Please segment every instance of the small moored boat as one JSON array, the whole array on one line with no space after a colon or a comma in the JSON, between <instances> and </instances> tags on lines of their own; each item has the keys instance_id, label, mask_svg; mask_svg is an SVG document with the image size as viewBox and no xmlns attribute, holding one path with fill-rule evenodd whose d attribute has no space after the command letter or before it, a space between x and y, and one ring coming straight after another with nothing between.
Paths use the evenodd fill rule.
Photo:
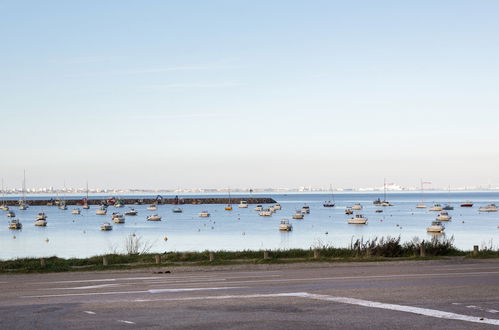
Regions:
<instances>
[{"instance_id":1,"label":"small moored boat","mask_svg":"<svg viewBox=\"0 0 499 330\"><path fill-rule=\"evenodd\" d=\"M430 209L429 207L429 211L441 211L443 210L443 206L442 208L441 204L435 203Z\"/></svg>"},{"instance_id":2,"label":"small moored boat","mask_svg":"<svg viewBox=\"0 0 499 330\"><path fill-rule=\"evenodd\" d=\"M416 206L416 208L420 209L424 209L427 208L426 204L422 203L418 203Z\"/></svg>"},{"instance_id":3,"label":"small moored boat","mask_svg":"<svg viewBox=\"0 0 499 330\"><path fill-rule=\"evenodd\" d=\"M200 217L210 217L210 213L209 212L205 210L205 211L200 212L198 215Z\"/></svg>"},{"instance_id":4,"label":"small moored boat","mask_svg":"<svg viewBox=\"0 0 499 330\"><path fill-rule=\"evenodd\" d=\"M308 205L304 205L301 210L301 213L304 214L310 214L310 207Z\"/></svg>"},{"instance_id":5,"label":"small moored boat","mask_svg":"<svg viewBox=\"0 0 499 330\"><path fill-rule=\"evenodd\" d=\"M77 215L81 214L81 210L79 208L75 208L71 210L71 214Z\"/></svg>"},{"instance_id":6,"label":"small moored boat","mask_svg":"<svg viewBox=\"0 0 499 330\"><path fill-rule=\"evenodd\" d=\"M112 215L112 221L115 223L120 224L125 223L125 217L121 213L115 212Z\"/></svg>"},{"instance_id":7,"label":"small moored boat","mask_svg":"<svg viewBox=\"0 0 499 330\"><path fill-rule=\"evenodd\" d=\"M22 229L22 224L18 219L14 219L10 221L8 225L8 228L14 230L18 230Z\"/></svg>"},{"instance_id":8,"label":"small moored boat","mask_svg":"<svg viewBox=\"0 0 499 330\"><path fill-rule=\"evenodd\" d=\"M493 204L488 204L487 206L481 207L479 208L479 212L497 212L498 210L497 206L496 205L492 203Z\"/></svg>"},{"instance_id":9,"label":"small moored boat","mask_svg":"<svg viewBox=\"0 0 499 330\"><path fill-rule=\"evenodd\" d=\"M263 210L263 206L260 204L259 204L253 209L256 211L262 211Z\"/></svg>"},{"instance_id":10,"label":"small moored boat","mask_svg":"<svg viewBox=\"0 0 499 330\"><path fill-rule=\"evenodd\" d=\"M131 209L125 212L125 216L136 216L138 213L135 209L131 208Z\"/></svg>"},{"instance_id":11,"label":"small moored boat","mask_svg":"<svg viewBox=\"0 0 499 330\"><path fill-rule=\"evenodd\" d=\"M427 232L434 233L441 233L443 232L445 228L440 221L433 221L431 225L428 227L427 228Z\"/></svg>"},{"instance_id":12,"label":"small moored boat","mask_svg":"<svg viewBox=\"0 0 499 330\"><path fill-rule=\"evenodd\" d=\"M267 208L268 209L262 209L260 213L258 214L261 216L272 216L273 213L272 210Z\"/></svg>"},{"instance_id":13,"label":"small moored boat","mask_svg":"<svg viewBox=\"0 0 499 330\"><path fill-rule=\"evenodd\" d=\"M349 215L353 214L353 212L352 208L348 207L346 208L344 213L347 215Z\"/></svg>"},{"instance_id":14,"label":"small moored boat","mask_svg":"<svg viewBox=\"0 0 499 330\"><path fill-rule=\"evenodd\" d=\"M449 212L443 211L441 212L440 212L438 216L436 218L437 221L449 221L453 218L447 213Z\"/></svg>"},{"instance_id":15,"label":"small moored boat","mask_svg":"<svg viewBox=\"0 0 499 330\"><path fill-rule=\"evenodd\" d=\"M36 219L37 220L46 220L47 218L46 214L43 212L41 212L37 214Z\"/></svg>"},{"instance_id":16,"label":"small moored boat","mask_svg":"<svg viewBox=\"0 0 499 330\"><path fill-rule=\"evenodd\" d=\"M157 210L157 205L155 204L153 204L149 206L148 205L147 210L149 210L153 211Z\"/></svg>"},{"instance_id":17,"label":"small moored boat","mask_svg":"<svg viewBox=\"0 0 499 330\"><path fill-rule=\"evenodd\" d=\"M157 214L153 214L148 216L147 215L147 220L150 221L161 221L162 217Z\"/></svg>"},{"instance_id":18,"label":"small moored boat","mask_svg":"<svg viewBox=\"0 0 499 330\"><path fill-rule=\"evenodd\" d=\"M15 217L15 213L12 211L8 211L6 215L8 216L6 217Z\"/></svg>"},{"instance_id":19,"label":"small moored boat","mask_svg":"<svg viewBox=\"0 0 499 330\"><path fill-rule=\"evenodd\" d=\"M359 203L354 204L351 208L353 210L362 210L363 208L361 204ZM379 205L381 205L380 203Z\"/></svg>"},{"instance_id":20,"label":"small moored boat","mask_svg":"<svg viewBox=\"0 0 499 330\"><path fill-rule=\"evenodd\" d=\"M36 226L40 226L45 227L47 225L47 221L44 219L37 219L34 224Z\"/></svg>"},{"instance_id":21,"label":"small moored boat","mask_svg":"<svg viewBox=\"0 0 499 330\"><path fill-rule=\"evenodd\" d=\"M304 215L300 212L302 211L295 211L297 212L293 215L292 216L293 219L300 219L298 220L304 219Z\"/></svg>"},{"instance_id":22,"label":"small moored boat","mask_svg":"<svg viewBox=\"0 0 499 330\"><path fill-rule=\"evenodd\" d=\"M467 201L465 202L461 204L460 203L460 207L473 207L473 205L474 205L472 201Z\"/></svg>"},{"instance_id":23,"label":"small moored boat","mask_svg":"<svg viewBox=\"0 0 499 330\"><path fill-rule=\"evenodd\" d=\"M239 205L237 206L240 208L248 208L248 204L247 201L240 201Z\"/></svg>"},{"instance_id":24,"label":"small moored boat","mask_svg":"<svg viewBox=\"0 0 499 330\"><path fill-rule=\"evenodd\" d=\"M106 215L107 213L107 208L103 205L98 209L96 211L96 215Z\"/></svg>"},{"instance_id":25,"label":"small moored boat","mask_svg":"<svg viewBox=\"0 0 499 330\"><path fill-rule=\"evenodd\" d=\"M103 223L100 227L100 230L104 231L108 231L112 230L113 227L112 226L109 222L105 222L107 223Z\"/></svg>"},{"instance_id":26,"label":"small moored boat","mask_svg":"<svg viewBox=\"0 0 499 330\"><path fill-rule=\"evenodd\" d=\"M367 224L368 221L369 220L360 214L356 214L352 219L351 217L348 221L348 224Z\"/></svg>"},{"instance_id":27,"label":"small moored boat","mask_svg":"<svg viewBox=\"0 0 499 330\"><path fill-rule=\"evenodd\" d=\"M178 207L176 207L172 209L172 212L175 213L181 213L183 212L182 208Z\"/></svg>"},{"instance_id":28,"label":"small moored boat","mask_svg":"<svg viewBox=\"0 0 499 330\"><path fill-rule=\"evenodd\" d=\"M290 224L288 219L281 219L279 226L279 230L282 231L292 231L292 225Z\"/></svg>"}]
</instances>

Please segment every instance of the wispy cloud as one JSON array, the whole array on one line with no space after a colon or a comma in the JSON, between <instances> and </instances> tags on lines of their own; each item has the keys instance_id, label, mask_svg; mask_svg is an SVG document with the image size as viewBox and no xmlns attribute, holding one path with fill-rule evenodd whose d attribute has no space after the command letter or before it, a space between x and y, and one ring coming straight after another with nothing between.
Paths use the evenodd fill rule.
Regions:
<instances>
[{"instance_id":1,"label":"wispy cloud","mask_svg":"<svg viewBox=\"0 0 499 330\"><path fill-rule=\"evenodd\" d=\"M208 112L201 113L179 114L152 114L142 113L132 117L135 119L140 120L174 120L191 119L214 118L226 118L230 116L228 114Z\"/></svg>"},{"instance_id":2,"label":"wispy cloud","mask_svg":"<svg viewBox=\"0 0 499 330\"><path fill-rule=\"evenodd\" d=\"M224 82L202 82L180 83L159 84L153 85L149 85L143 86L144 89L157 90L162 90L169 89L173 90L190 89L219 88L228 88L240 86L244 85L243 83L235 81L226 81Z\"/></svg>"}]
</instances>

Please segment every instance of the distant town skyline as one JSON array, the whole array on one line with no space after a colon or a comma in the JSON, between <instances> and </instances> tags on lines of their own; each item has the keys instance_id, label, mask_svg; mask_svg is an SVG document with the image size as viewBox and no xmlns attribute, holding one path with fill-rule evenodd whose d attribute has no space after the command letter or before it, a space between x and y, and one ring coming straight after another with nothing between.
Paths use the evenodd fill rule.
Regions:
<instances>
[{"instance_id":1,"label":"distant town skyline","mask_svg":"<svg viewBox=\"0 0 499 330\"><path fill-rule=\"evenodd\" d=\"M499 185L499 152L493 143L499 140L499 55L497 1L374 1L201 1L193 2L171 1L4 1L0 1L0 35L3 46L0 55L0 107L3 121L0 173L8 187L21 187L23 169L27 170L28 187L84 187L87 179L92 187L135 188L139 189L217 187L295 187L304 186L367 187L380 186L384 179L406 186L418 186L421 177L437 187Z\"/></svg>"}]
</instances>

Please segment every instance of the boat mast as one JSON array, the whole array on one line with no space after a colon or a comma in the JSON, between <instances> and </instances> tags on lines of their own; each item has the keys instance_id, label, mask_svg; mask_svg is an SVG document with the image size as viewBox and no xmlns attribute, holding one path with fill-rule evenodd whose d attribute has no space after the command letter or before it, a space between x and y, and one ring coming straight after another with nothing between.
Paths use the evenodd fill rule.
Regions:
<instances>
[{"instance_id":1,"label":"boat mast","mask_svg":"<svg viewBox=\"0 0 499 330\"><path fill-rule=\"evenodd\" d=\"M88 202L88 179L86 182L86 199Z\"/></svg>"},{"instance_id":2,"label":"boat mast","mask_svg":"<svg viewBox=\"0 0 499 330\"><path fill-rule=\"evenodd\" d=\"M331 197L334 204L334 201L335 203L333 189L332 188L332 184L330 184Z\"/></svg>"},{"instance_id":3,"label":"boat mast","mask_svg":"<svg viewBox=\"0 0 499 330\"><path fill-rule=\"evenodd\" d=\"M386 201L386 178L384 178L384 197L383 201Z\"/></svg>"},{"instance_id":4,"label":"boat mast","mask_svg":"<svg viewBox=\"0 0 499 330\"><path fill-rule=\"evenodd\" d=\"M25 201L25 197L26 183L25 168L23 171L23 178L22 195L22 202L24 205Z\"/></svg>"},{"instance_id":5,"label":"boat mast","mask_svg":"<svg viewBox=\"0 0 499 330\"><path fill-rule=\"evenodd\" d=\"M229 201L229 205L231 205L231 199L230 188L228 189Z\"/></svg>"}]
</instances>

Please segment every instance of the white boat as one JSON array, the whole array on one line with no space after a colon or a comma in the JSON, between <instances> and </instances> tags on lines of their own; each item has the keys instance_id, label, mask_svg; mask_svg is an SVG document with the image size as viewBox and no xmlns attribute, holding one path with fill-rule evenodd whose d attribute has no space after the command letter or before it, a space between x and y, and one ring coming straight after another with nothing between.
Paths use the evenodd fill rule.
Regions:
<instances>
[{"instance_id":1,"label":"white boat","mask_svg":"<svg viewBox=\"0 0 499 330\"><path fill-rule=\"evenodd\" d=\"M4 204L0 206L0 210L7 211L9 210L9 207L6 205Z\"/></svg>"},{"instance_id":2,"label":"white boat","mask_svg":"<svg viewBox=\"0 0 499 330\"><path fill-rule=\"evenodd\" d=\"M37 219L34 224L36 226L41 226L45 227L47 225L47 221L44 219Z\"/></svg>"},{"instance_id":3,"label":"white boat","mask_svg":"<svg viewBox=\"0 0 499 330\"><path fill-rule=\"evenodd\" d=\"M124 203L120 200L119 200L113 205L117 208L121 208L124 207Z\"/></svg>"},{"instance_id":4,"label":"white boat","mask_svg":"<svg viewBox=\"0 0 499 330\"><path fill-rule=\"evenodd\" d=\"M41 212L37 214L36 219L37 220L46 220L47 218L46 214L43 212Z\"/></svg>"},{"instance_id":5,"label":"white boat","mask_svg":"<svg viewBox=\"0 0 499 330\"><path fill-rule=\"evenodd\" d=\"M277 204L273 206L274 208L274 210L281 210L282 208L280 204Z\"/></svg>"},{"instance_id":6,"label":"white boat","mask_svg":"<svg viewBox=\"0 0 499 330\"><path fill-rule=\"evenodd\" d=\"M26 199L26 181L25 170L23 173L22 193L22 198L19 202L19 210L27 210L28 206Z\"/></svg>"},{"instance_id":7,"label":"white boat","mask_svg":"<svg viewBox=\"0 0 499 330\"><path fill-rule=\"evenodd\" d=\"M436 218L437 221L449 221L453 218L447 213L449 212L443 211L441 212L440 212L438 216Z\"/></svg>"},{"instance_id":8,"label":"white boat","mask_svg":"<svg viewBox=\"0 0 499 330\"><path fill-rule=\"evenodd\" d=\"M443 232L445 228L440 221L433 221L431 225L428 227L427 228L427 232L434 233L439 233Z\"/></svg>"},{"instance_id":9,"label":"white boat","mask_svg":"<svg viewBox=\"0 0 499 330\"><path fill-rule=\"evenodd\" d=\"M15 213L12 211L8 211L6 215L8 216L6 217L15 217Z\"/></svg>"},{"instance_id":10,"label":"white boat","mask_svg":"<svg viewBox=\"0 0 499 330\"><path fill-rule=\"evenodd\" d=\"M360 214L356 214L352 219L351 217L348 221L348 224L367 224L368 220L368 219Z\"/></svg>"},{"instance_id":11,"label":"white boat","mask_svg":"<svg viewBox=\"0 0 499 330\"><path fill-rule=\"evenodd\" d=\"M14 219L9 222L8 227L10 229L17 230L22 229L22 225L20 221L18 219Z\"/></svg>"},{"instance_id":12,"label":"white boat","mask_svg":"<svg viewBox=\"0 0 499 330\"><path fill-rule=\"evenodd\" d=\"M301 210L301 213L304 214L310 214L310 207L308 205L304 205Z\"/></svg>"},{"instance_id":13,"label":"white boat","mask_svg":"<svg viewBox=\"0 0 499 330\"><path fill-rule=\"evenodd\" d=\"M105 206L101 206L100 208L96 210L96 215L106 215L107 213L107 208Z\"/></svg>"},{"instance_id":14,"label":"white boat","mask_svg":"<svg viewBox=\"0 0 499 330\"><path fill-rule=\"evenodd\" d=\"M153 211L157 210L157 205L155 204L153 204L149 206L148 205L147 210L149 210Z\"/></svg>"},{"instance_id":15,"label":"white boat","mask_svg":"<svg viewBox=\"0 0 499 330\"><path fill-rule=\"evenodd\" d=\"M115 223L120 224L125 223L125 218L121 213L115 212L112 215L112 221Z\"/></svg>"},{"instance_id":16,"label":"white boat","mask_svg":"<svg viewBox=\"0 0 499 330\"><path fill-rule=\"evenodd\" d=\"M75 208L71 210L71 214L77 215L81 214L81 212L79 208Z\"/></svg>"},{"instance_id":17,"label":"white boat","mask_svg":"<svg viewBox=\"0 0 499 330\"><path fill-rule=\"evenodd\" d=\"M349 215L353 214L353 211L351 207L348 207L346 208L344 213L347 215Z\"/></svg>"},{"instance_id":18,"label":"white boat","mask_svg":"<svg viewBox=\"0 0 499 330\"><path fill-rule=\"evenodd\" d=\"M19 205L19 210L27 210L28 207L27 204L23 203Z\"/></svg>"},{"instance_id":19,"label":"white boat","mask_svg":"<svg viewBox=\"0 0 499 330\"><path fill-rule=\"evenodd\" d=\"M253 209L256 211L262 211L263 210L263 206L259 204Z\"/></svg>"},{"instance_id":20,"label":"white boat","mask_svg":"<svg viewBox=\"0 0 499 330\"><path fill-rule=\"evenodd\" d=\"M61 202L58 206L59 209L62 210L67 210L67 206L66 206L65 202Z\"/></svg>"},{"instance_id":21,"label":"white boat","mask_svg":"<svg viewBox=\"0 0 499 330\"><path fill-rule=\"evenodd\" d=\"M282 219L280 220L279 229L281 231L292 231L292 225L290 224L288 219Z\"/></svg>"},{"instance_id":22,"label":"white boat","mask_svg":"<svg viewBox=\"0 0 499 330\"><path fill-rule=\"evenodd\" d=\"M183 212L182 208L178 207L176 207L172 209L172 212L175 213L181 213Z\"/></svg>"},{"instance_id":23,"label":"white boat","mask_svg":"<svg viewBox=\"0 0 499 330\"><path fill-rule=\"evenodd\" d=\"M91 207L86 203L84 204L83 204L82 208L84 209L88 209Z\"/></svg>"},{"instance_id":24,"label":"white boat","mask_svg":"<svg viewBox=\"0 0 499 330\"><path fill-rule=\"evenodd\" d=\"M248 204L247 201L240 201L239 205L237 206L240 208L248 208Z\"/></svg>"},{"instance_id":25,"label":"white boat","mask_svg":"<svg viewBox=\"0 0 499 330\"><path fill-rule=\"evenodd\" d=\"M135 209L131 208L131 209L125 212L125 216L136 216L138 213Z\"/></svg>"},{"instance_id":26,"label":"white boat","mask_svg":"<svg viewBox=\"0 0 499 330\"><path fill-rule=\"evenodd\" d=\"M90 208L88 204L88 195L89 191L88 186L88 180L86 183L86 198L84 199L83 208L84 209L88 209Z\"/></svg>"},{"instance_id":27,"label":"white boat","mask_svg":"<svg viewBox=\"0 0 499 330\"><path fill-rule=\"evenodd\" d=\"M147 215L147 220L150 221L161 221L162 217L157 214L153 214L148 216Z\"/></svg>"},{"instance_id":28,"label":"white boat","mask_svg":"<svg viewBox=\"0 0 499 330\"><path fill-rule=\"evenodd\" d=\"M301 213L301 211L297 211L292 217L294 219L300 219L298 220L304 219L304 214Z\"/></svg>"},{"instance_id":29,"label":"white boat","mask_svg":"<svg viewBox=\"0 0 499 330\"><path fill-rule=\"evenodd\" d=\"M258 214L261 216L272 216L273 212L269 209L262 209L260 213Z\"/></svg>"},{"instance_id":30,"label":"white boat","mask_svg":"<svg viewBox=\"0 0 499 330\"><path fill-rule=\"evenodd\" d=\"M435 204L430 208L429 207L429 211L437 211L439 212L443 210L443 207L441 206L442 205L437 203Z\"/></svg>"},{"instance_id":31,"label":"white boat","mask_svg":"<svg viewBox=\"0 0 499 330\"><path fill-rule=\"evenodd\" d=\"M330 185L331 196L331 200L326 201L323 203L323 207L334 207L335 205L334 196L333 192L332 185Z\"/></svg>"},{"instance_id":32,"label":"white boat","mask_svg":"<svg viewBox=\"0 0 499 330\"><path fill-rule=\"evenodd\" d=\"M210 213L207 211L203 211L199 213L198 216L201 217L210 217Z\"/></svg>"},{"instance_id":33,"label":"white boat","mask_svg":"<svg viewBox=\"0 0 499 330\"><path fill-rule=\"evenodd\" d=\"M498 210L497 206L494 204L488 204L487 206L481 207L479 208L479 212L497 212Z\"/></svg>"},{"instance_id":34,"label":"white boat","mask_svg":"<svg viewBox=\"0 0 499 330\"><path fill-rule=\"evenodd\" d=\"M423 203L418 203L416 206L416 208L420 209L424 209L428 207Z\"/></svg>"},{"instance_id":35,"label":"white boat","mask_svg":"<svg viewBox=\"0 0 499 330\"><path fill-rule=\"evenodd\" d=\"M112 226L109 222L105 222L107 223L103 223L100 227L100 230L104 231L108 231L112 230L113 227Z\"/></svg>"},{"instance_id":36,"label":"white boat","mask_svg":"<svg viewBox=\"0 0 499 330\"><path fill-rule=\"evenodd\" d=\"M5 199L5 195L4 184L3 177L1 180L2 196L2 205L0 205L0 210L7 211L9 211L9 207L6 204Z\"/></svg>"},{"instance_id":37,"label":"white boat","mask_svg":"<svg viewBox=\"0 0 499 330\"><path fill-rule=\"evenodd\" d=\"M363 208L363 206L359 203L354 204L351 208L351 210L362 210Z\"/></svg>"}]
</instances>

